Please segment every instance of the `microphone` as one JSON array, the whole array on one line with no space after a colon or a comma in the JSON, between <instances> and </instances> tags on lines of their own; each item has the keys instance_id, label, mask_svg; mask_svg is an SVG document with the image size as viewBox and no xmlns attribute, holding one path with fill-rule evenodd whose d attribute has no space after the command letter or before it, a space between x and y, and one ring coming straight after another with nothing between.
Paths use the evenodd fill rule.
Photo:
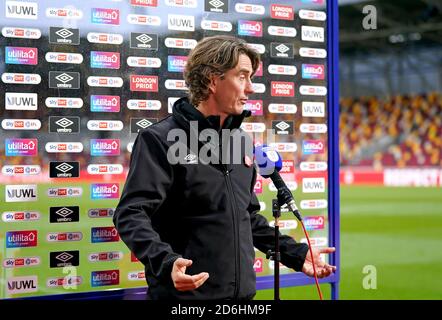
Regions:
<instances>
[{"instance_id":1,"label":"microphone","mask_svg":"<svg viewBox=\"0 0 442 320\"><path fill-rule=\"evenodd\" d=\"M281 205L286 204L287 206L294 214L299 221L302 221L302 218L298 208L297 207L292 194L282 178L279 173L282 167L282 159L278 152L273 148L266 145L261 145L254 148L255 161L257 166L259 170L260 175L264 178L270 178L278 191L278 200Z\"/></svg>"}]
</instances>

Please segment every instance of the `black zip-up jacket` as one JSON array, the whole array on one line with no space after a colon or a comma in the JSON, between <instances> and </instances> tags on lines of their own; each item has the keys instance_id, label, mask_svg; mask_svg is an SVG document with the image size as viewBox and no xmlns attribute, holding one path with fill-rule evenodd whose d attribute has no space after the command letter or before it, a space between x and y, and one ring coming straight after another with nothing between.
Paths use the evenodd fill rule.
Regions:
<instances>
[{"instance_id":1,"label":"black zip-up jacket","mask_svg":"<svg viewBox=\"0 0 442 320\"><path fill-rule=\"evenodd\" d=\"M168 148L176 142L167 140L168 133L173 129L182 129L189 135L198 133L190 128L190 121L198 121L198 132L209 127L219 130L219 116L205 117L183 97L173 105L173 115L139 132L133 147L129 172L121 197L113 218L114 223L123 241L145 266L150 298L155 299L252 299L256 292L256 277L253 267L255 254L254 247L264 252L274 248L274 228L270 227L265 217L259 214L260 206L254 190L257 172L253 165L247 166L243 159L241 164L214 164L192 163L192 157L187 157L188 163L170 164L167 158ZM195 290L182 292L175 289L171 276L172 264L179 257L193 260L192 266L187 268L186 274L209 273L208 281ZM280 235L281 262L297 271L301 270L308 248L306 244L296 243L291 237ZM251 113L245 110L241 115L227 117L223 129L239 129L242 120ZM198 155L204 143L200 142L197 150L189 150L186 154Z\"/></svg>"}]
</instances>

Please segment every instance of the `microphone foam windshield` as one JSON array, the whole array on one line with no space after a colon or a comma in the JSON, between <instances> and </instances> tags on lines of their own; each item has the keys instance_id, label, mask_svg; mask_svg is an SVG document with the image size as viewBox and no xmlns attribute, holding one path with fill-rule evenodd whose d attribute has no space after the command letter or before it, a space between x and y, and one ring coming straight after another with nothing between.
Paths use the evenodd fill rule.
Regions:
<instances>
[{"instance_id":1,"label":"microphone foam windshield","mask_svg":"<svg viewBox=\"0 0 442 320\"><path fill-rule=\"evenodd\" d=\"M265 178L268 178L275 170L279 172L282 167L282 159L278 152L272 147L264 145L254 147L255 162L259 170L260 175Z\"/></svg>"}]
</instances>

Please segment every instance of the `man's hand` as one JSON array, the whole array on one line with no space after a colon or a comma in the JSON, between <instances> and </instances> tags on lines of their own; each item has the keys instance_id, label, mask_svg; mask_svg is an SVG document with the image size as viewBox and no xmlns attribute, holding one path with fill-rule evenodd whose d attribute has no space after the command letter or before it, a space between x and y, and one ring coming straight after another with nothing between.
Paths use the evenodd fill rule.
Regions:
<instances>
[{"instance_id":1,"label":"man's hand","mask_svg":"<svg viewBox=\"0 0 442 320\"><path fill-rule=\"evenodd\" d=\"M327 277L336 270L336 267L325 263L320 259L320 254L324 253L325 254L329 254L334 252L336 248L324 248L320 249L312 248L313 257L316 270L318 278L323 278ZM314 275L313 263L311 259L310 249L307 253L305 261L302 270L303 273L311 277L315 276Z\"/></svg>"},{"instance_id":2,"label":"man's hand","mask_svg":"<svg viewBox=\"0 0 442 320\"><path fill-rule=\"evenodd\" d=\"M186 268L192 265L192 260L185 259L179 258L174 262L172 270L171 275L175 288L179 291L188 291L196 289L202 285L209 277L209 275L206 271L192 276L185 274Z\"/></svg>"}]
</instances>

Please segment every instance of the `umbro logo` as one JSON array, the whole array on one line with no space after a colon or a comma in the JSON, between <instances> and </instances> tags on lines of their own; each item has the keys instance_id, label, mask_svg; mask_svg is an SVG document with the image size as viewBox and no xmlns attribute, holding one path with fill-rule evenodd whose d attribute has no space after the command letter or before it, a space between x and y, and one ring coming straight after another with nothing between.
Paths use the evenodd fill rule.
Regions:
<instances>
[{"instance_id":1,"label":"umbro logo","mask_svg":"<svg viewBox=\"0 0 442 320\"><path fill-rule=\"evenodd\" d=\"M198 160L197 156L191 153L190 153L184 157L184 159L185 163L190 164L195 164L199 161Z\"/></svg>"}]
</instances>

